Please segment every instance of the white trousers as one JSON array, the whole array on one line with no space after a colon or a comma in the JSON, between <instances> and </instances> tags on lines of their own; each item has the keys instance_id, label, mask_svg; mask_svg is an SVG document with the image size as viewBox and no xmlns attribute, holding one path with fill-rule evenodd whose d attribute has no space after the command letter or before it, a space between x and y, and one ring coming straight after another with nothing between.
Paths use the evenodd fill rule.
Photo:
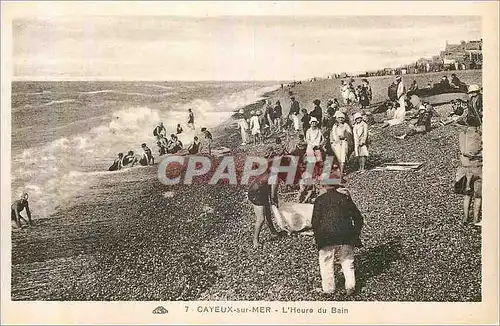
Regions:
<instances>
[{"instance_id":1,"label":"white trousers","mask_svg":"<svg viewBox=\"0 0 500 326\"><path fill-rule=\"evenodd\" d=\"M248 143L248 135L247 130L245 130L241 128L240 128L242 140L242 143Z\"/></svg>"},{"instance_id":2,"label":"white trousers","mask_svg":"<svg viewBox=\"0 0 500 326\"><path fill-rule=\"evenodd\" d=\"M338 257L341 265L345 280L345 289L354 289L356 284L355 281L354 254L353 246L349 245L330 245L319 250L319 264L322 283L322 290L326 293L333 293L335 290L335 277L334 273L335 253L337 252Z\"/></svg>"},{"instance_id":3,"label":"white trousers","mask_svg":"<svg viewBox=\"0 0 500 326\"><path fill-rule=\"evenodd\" d=\"M294 125L294 127L295 131L299 131L300 130L299 119L297 115L292 114L291 117L293 121Z\"/></svg>"},{"instance_id":4,"label":"white trousers","mask_svg":"<svg viewBox=\"0 0 500 326\"><path fill-rule=\"evenodd\" d=\"M399 121L404 121L405 119L406 114L405 101L405 96L401 96L399 99L399 104L400 104L399 108L397 108L394 114L394 119L401 120Z\"/></svg>"}]
</instances>

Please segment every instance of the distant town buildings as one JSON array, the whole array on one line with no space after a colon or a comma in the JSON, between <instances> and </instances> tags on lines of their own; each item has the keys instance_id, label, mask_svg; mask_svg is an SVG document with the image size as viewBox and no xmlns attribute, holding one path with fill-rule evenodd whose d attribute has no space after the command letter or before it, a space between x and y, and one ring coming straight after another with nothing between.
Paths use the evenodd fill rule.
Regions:
<instances>
[{"instance_id":1,"label":"distant town buildings","mask_svg":"<svg viewBox=\"0 0 500 326\"><path fill-rule=\"evenodd\" d=\"M446 42L445 50L440 52L440 56L443 60L443 64L447 67L454 66L455 70L464 69L478 69L482 67L482 63L483 59L482 54L482 39L480 40L467 42L463 41L459 44L450 44Z\"/></svg>"},{"instance_id":2,"label":"distant town buildings","mask_svg":"<svg viewBox=\"0 0 500 326\"><path fill-rule=\"evenodd\" d=\"M369 71L363 74L359 74L358 77L380 76L402 74L413 74L429 72L435 72L447 70L481 69L483 64L482 45L484 40L461 41L459 44L451 44L447 42L443 51L439 54L429 58L420 58L415 63L402 66L395 68L386 68L375 71ZM333 74L334 78L345 78L349 75L345 73Z\"/></svg>"}]
</instances>

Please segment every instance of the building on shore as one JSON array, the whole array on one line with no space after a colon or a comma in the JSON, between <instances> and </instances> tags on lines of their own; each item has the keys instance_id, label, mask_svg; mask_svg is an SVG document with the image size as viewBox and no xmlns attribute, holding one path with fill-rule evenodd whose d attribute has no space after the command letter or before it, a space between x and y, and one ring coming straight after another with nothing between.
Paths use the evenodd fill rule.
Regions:
<instances>
[{"instance_id":1,"label":"building on shore","mask_svg":"<svg viewBox=\"0 0 500 326\"><path fill-rule=\"evenodd\" d=\"M440 56L443 61L444 69L452 69L456 70L463 69L480 69L482 66L483 57L482 54L482 39L480 40L471 41L467 42L463 41L459 44L451 44L447 42L444 51L441 51Z\"/></svg>"}]
</instances>

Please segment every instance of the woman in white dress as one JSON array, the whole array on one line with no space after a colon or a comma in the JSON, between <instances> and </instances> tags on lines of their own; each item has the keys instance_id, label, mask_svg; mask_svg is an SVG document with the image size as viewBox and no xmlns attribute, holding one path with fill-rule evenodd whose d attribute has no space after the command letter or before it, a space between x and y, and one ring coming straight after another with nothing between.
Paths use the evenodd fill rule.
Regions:
<instances>
[{"instance_id":1,"label":"woman in white dress","mask_svg":"<svg viewBox=\"0 0 500 326\"><path fill-rule=\"evenodd\" d=\"M242 144L244 147L248 141L248 132L249 126L247 121L244 116L244 110L240 110L239 113L241 117L240 118L238 121L238 126L240 129L242 140Z\"/></svg>"},{"instance_id":2,"label":"woman in white dress","mask_svg":"<svg viewBox=\"0 0 500 326\"><path fill-rule=\"evenodd\" d=\"M348 148L348 138L352 137L352 131L349 125L345 121L345 116L343 112L337 111L334 116L336 119L336 123L333 127L330 136L330 140L331 146L338 161L339 162L340 174L343 175L344 167L347 158Z\"/></svg>"},{"instance_id":3,"label":"woman in white dress","mask_svg":"<svg viewBox=\"0 0 500 326\"><path fill-rule=\"evenodd\" d=\"M311 117L310 120L311 127L307 129L305 138L307 145L306 154L308 162L316 163L322 161L321 148L323 144L323 135L320 128L318 126L318 121L316 117Z\"/></svg>"},{"instance_id":4,"label":"woman in white dress","mask_svg":"<svg viewBox=\"0 0 500 326\"><path fill-rule=\"evenodd\" d=\"M355 156L358 157L359 163L359 170L364 172L366 160L369 155L367 146L368 134L368 127L367 123L363 119L362 114L358 112L354 116L353 134L354 142L354 148Z\"/></svg>"}]
</instances>

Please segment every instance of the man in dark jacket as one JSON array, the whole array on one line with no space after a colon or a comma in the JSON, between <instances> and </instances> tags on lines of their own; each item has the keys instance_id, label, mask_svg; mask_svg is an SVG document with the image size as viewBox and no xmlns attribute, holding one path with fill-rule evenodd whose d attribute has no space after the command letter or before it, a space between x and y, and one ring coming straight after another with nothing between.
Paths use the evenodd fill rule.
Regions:
<instances>
[{"instance_id":1,"label":"man in dark jacket","mask_svg":"<svg viewBox=\"0 0 500 326\"><path fill-rule=\"evenodd\" d=\"M314 108L310 113L311 118L312 117L314 117L317 119L320 126L322 125L322 108L320 107L320 103L321 103L319 99L313 100Z\"/></svg>"},{"instance_id":2,"label":"man in dark jacket","mask_svg":"<svg viewBox=\"0 0 500 326\"><path fill-rule=\"evenodd\" d=\"M289 114L289 119L290 117L293 122L295 132L300 130L299 121L298 115L300 114L300 106L298 100L297 102L294 96L292 96L291 99L291 104Z\"/></svg>"},{"instance_id":3,"label":"man in dark jacket","mask_svg":"<svg viewBox=\"0 0 500 326\"><path fill-rule=\"evenodd\" d=\"M319 250L319 261L322 284L322 291L325 293L333 293L335 290L335 285L334 270L335 254L337 251L345 279L345 283L346 291L348 296L354 294L355 290L354 249L355 246L362 246L359 238L363 224L363 217L343 185L342 179L338 178L336 184L320 184L323 194L317 197L314 203L312 219L312 226L317 247ZM322 183L329 178L322 175Z\"/></svg>"},{"instance_id":4,"label":"man in dark jacket","mask_svg":"<svg viewBox=\"0 0 500 326\"><path fill-rule=\"evenodd\" d=\"M388 98L392 101L394 102L397 101L397 85L394 81L388 88Z\"/></svg>"}]
</instances>

